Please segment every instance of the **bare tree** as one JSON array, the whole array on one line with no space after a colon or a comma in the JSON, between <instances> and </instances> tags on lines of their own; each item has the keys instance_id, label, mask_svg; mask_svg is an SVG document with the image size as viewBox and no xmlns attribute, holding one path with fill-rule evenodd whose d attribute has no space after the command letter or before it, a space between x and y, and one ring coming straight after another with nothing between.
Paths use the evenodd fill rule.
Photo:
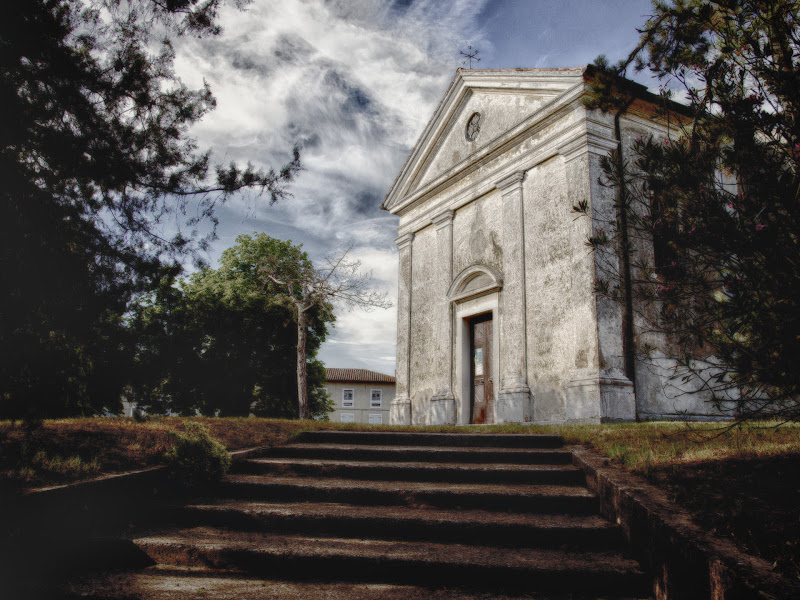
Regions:
<instances>
[{"instance_id":1,"label":"bare tree","mask_svg":"<svg viewBox=\"0 0 800 600\"><path fill-rule=\"evenodd\" d=\"M310 417L309 409L306 368L306 336L307 332L306 313L315 307L332 309L334 305L341 305L350 309L357 308L368 311L374 308L388 308L392 305L386 298L386 293L371 289L372 271L361 272L361 261L348 258L353 247L352 243L324 256L322 267L315 267L307 257L266 256L258 269L265 281L277 286L291 298L296 314L297 336L297 375L299 416L302 420Z\"/></svg>"}]
</instances>

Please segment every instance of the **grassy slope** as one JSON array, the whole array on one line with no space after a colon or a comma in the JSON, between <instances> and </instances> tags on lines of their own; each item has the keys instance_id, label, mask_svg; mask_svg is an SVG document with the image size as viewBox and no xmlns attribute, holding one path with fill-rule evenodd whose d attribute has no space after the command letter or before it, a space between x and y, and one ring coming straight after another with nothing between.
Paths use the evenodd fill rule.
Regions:
<instances>
[{"instance_id":1,"label":"grassy slope","mask_svg":"<svg viewBox=\"0 0 800 600\"><path fill-rule=\"evenodd\" d=\"M732 538L742 549L774 562L776 570L792 577L800 576L800 424L745 426L724 432L719 424L631 423L610 425L533 426L515 425L472 428L477 432L553 433L562 435L568 443L588 444L667 490L678 503L693 511L699 524ZM185 419L169 417L138 423L126 418L71 419L45 422L40 428L30 432L0 421L0 492L72 481L98 475L158 465L171 443L170 431L182 431ZM388 430L393 427L256 419L195 419L207 425L212 435L232 450L282 442L303 429L355 429ZM462 427L406 428L429 431L465 431Z\"/></svg>"}]
</instances>

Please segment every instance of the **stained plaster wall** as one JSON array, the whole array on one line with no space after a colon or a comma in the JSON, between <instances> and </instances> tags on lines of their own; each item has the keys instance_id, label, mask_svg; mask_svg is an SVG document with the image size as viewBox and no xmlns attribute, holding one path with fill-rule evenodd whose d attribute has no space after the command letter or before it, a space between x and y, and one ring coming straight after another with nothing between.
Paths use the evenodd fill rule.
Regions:
<instances>
[{"instance_id":1,"label":"stained plaster wall","mask_svg":"<svg viewBox=\"0 0 800 600\"><path fill-rule=\"evenodd\" d=\"M502 210L501 197L498 191L493 191L460 208L455 213L453 225L453 245L454 249L453 264L454 274L458 274L466 268L476 264L482 264L493 268L498 271L502 271L503 266L502 239L502 225L501 220Z\"/></svg>"},{"instance_id":2,"label":"stained plaster wall","mask_svg":"<svg viewBox=\"0 0 800 600\"><path fill-rule=\"evenodd\" d=\"M528 171L523 186L525 202L525 237L527 301L528 380L534 400L534 422L563 422L566 418L566 384L573 375L575 363L581 361L575 342L575 330L594 329L592 321L582 321L580 313L573 309L573 294L586 290L572 290L572 266L577 254L587 255L584 246L574 247L571 233L574 218L569 201L564 158L557 156Z\"/></svg>"},{"instance_id":3,"label":"stained plaster wall","mask_svg":"<svg viewBox=\"0 0 800 600\"><path fill-rule=\"evenodd\" d=\"M437 391L437 349L435 333L443 324L437 319L438 313L437 308L448 301L441 297L435 284L437 271L435 230L432 225L414 234L412 260L410 348L410 368L411 374L410 389L412 424L422 425L427 423L430 399Z\"/></svg>"}]
</instances>

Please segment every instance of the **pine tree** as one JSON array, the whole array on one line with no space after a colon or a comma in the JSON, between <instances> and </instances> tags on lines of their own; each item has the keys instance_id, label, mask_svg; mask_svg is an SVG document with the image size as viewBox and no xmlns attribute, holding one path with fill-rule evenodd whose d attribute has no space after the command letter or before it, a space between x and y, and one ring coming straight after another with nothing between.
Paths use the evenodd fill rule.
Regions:
<instances>
[{"instance_id":1,"label":"pine tree","mask_svg":"<svg viewBox=\"0 0 800 600\"><path fill-rule=\"evenodd\" d=\"M300 167L298 154L278 172L211 164L210 154L200 152L187 130L215 105L209 88L189 89L174 75L172 38L178 35L212 35L220 32L215 20L221 0L28 0L9 4L0 23L0 104L3 108L0 142L0 220L4 227L0 249L0 286L3 290L0 312L0 414L7 417L58 416L118 409L122 370L131 360L131 344L125 338L122 318L133 295L153 288L161 276L174 276L188 257L198 257L215 233L214 206L241 188L257 188L275 201L286 196L285 185Z\"/></svg>"},{"instance_id":2,"label":"pine tree","mask_svg":"<svg viewBox=\"0 0 800 600\"><path fill-rule=\"evenodd\" d=\"M669 335L680 359L674 377L703 389L719 408L731 408L738 419L772 417L795 420L800 419L800 373L795 364L800 351L800 12L797 2L782 0L678 0L654 3L654 14L641 30L642 42L629 58L614 67L599 59L590 107L623 115L634 86L624 78L628 69L649 69L661 80L665 116L671 116L677 134L670 139L641 139L613 153L603 165L608 184L617 188L618 217L588 243L598 251L622 252L630 267L597 280L597 292L630 304L643 328ZM639 347L639 356L646 356L650 348ZM671 99L686 101L683 107Z\"/></svg>"}]
</instances>

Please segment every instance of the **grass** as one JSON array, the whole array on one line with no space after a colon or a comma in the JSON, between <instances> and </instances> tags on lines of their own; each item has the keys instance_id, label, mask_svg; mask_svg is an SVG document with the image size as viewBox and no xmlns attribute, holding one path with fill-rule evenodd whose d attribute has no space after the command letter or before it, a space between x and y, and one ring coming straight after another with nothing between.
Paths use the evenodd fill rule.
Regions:
<instances>
[{"instance_id":1,"label":"grass","mask_svg":"<svg viewBox=\"0 0 800 600\"><path fill-rule=\"evenodd\" d=\"M800 576L800 424L761 423L732 428L724 424L663 422L590 425L508 425L469 427L403 427L249 418L193 418L161 417L140 424L129 418L72 419L45 421L41 427L32 431L0 421L0 491L12 491L74 481L103 474L128 471L160 464L173 441L169 431L183 431L187 420L203 422L214 437L230 450L281 443L303 430L393 430L438 432L471 431L478 433L545 433L562 435L569 444L586 444L666 490L677 503L692 511L698 524L731 539L743 550L771 561L775 570L790 577Z\"/></svg>"},{"instance_id":2,"label":"grass","mask_svg":"<svg viewBox=\"0 0 800 600\"><path fill-rule=\"evenodd\" d=\"M71 482L100 475L130 471L162 464L166 453L170 450L174 442L169 432L184 432L187 419L176 417L162 417L139 423L130 418L81 418L44 421L40 427L30 430L19 425L14 426L8 421L0 421L0 491L12 492L24 489ZM213 437L221 442L230 450L280 443L305 426L301 422L242 418L217 419L207 418L191 418L205 424Z\"/></svg>"}]
</instances>

